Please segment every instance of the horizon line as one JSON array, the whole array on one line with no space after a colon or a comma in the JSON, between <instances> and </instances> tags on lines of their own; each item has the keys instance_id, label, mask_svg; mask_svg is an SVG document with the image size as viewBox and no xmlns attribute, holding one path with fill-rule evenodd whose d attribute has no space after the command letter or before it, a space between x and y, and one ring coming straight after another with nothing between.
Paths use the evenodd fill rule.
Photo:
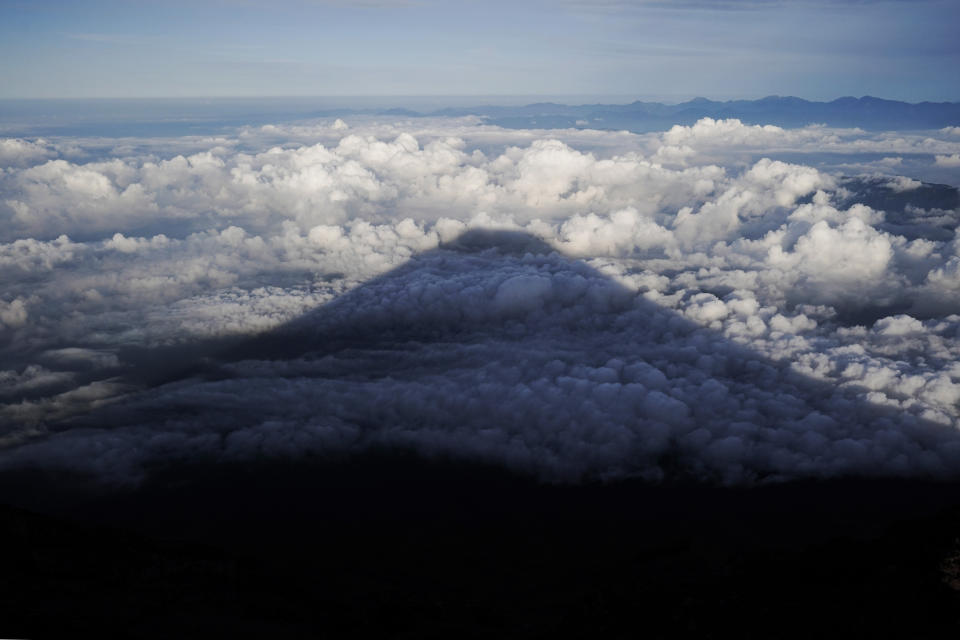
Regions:
<instances>
[{"instance_id":1,"label":"horizon line","mask_svg":"<svg viewBox=\"0 0 960 640\"><path fill-rule=\"evenodd\" d=\"M794 95L770 94L757 97L707 97L702 95L669 98L665 96L637 97L633 94L575 93L563 94L541 93L525 94L327 94L213 95L99 96L0 96L0 102L35 101L123 101L234 100L335 99L339 100L354 99L461 99L519 98L536 99L583 98L606 99L621 98L629 100L623 103L615 102L594 102L588 104L630 104L638 102L645 103L682 104L697 101L719 102L758 101L768 99L796 99L812 103L829 103L844 99L873 99L910 104L960 104L960 97L950 100L938 100L928 99L912 101L866 94L859 96L848 94L828 99L815 99ZM583 106L569 104L565 106Z\"/></svg>"}]
</instances>

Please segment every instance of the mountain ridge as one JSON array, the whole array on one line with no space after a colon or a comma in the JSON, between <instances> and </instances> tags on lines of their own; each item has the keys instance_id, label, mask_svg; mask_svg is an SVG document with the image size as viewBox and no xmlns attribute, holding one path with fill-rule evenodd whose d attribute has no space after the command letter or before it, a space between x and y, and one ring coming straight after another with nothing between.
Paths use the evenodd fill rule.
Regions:
<instances>
[{"instance_id":1,"label":"mountain ridge","mask_svg":"<svg viewBox=\"0 0 960 640\"><path fill-rule=\"evenodd\" d=\"M481 116L492 124L512 128L575 128L624 129L636 132L660 130L676 124L689 125L704 117L719 119L737 118L747 124L771 124L788 127L822 124L835 127L858 127L870 130L937 129L960 124L960 102L926 102L912 103L869 96L845 96L826 102L813 101L793 96L770 95L760 99L717 101L700 96L674 105L658 102L635 101L625 104L594 104L568 105L550 102L541 102L518 106L482 105L467 107L450 107L427 112L404 111L407 116L442 117ZM376 115L396 115L396 109L374 110Z\"/></svg>"}]
</instances>

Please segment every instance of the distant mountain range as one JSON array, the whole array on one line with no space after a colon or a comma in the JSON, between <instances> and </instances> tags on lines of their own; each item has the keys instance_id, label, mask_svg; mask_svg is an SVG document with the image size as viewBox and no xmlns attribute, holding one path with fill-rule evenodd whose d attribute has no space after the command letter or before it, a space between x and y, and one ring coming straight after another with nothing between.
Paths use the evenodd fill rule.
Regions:
<instances>
[{"instance_id":1,"label":"distant mountain range","mask_svg":"<svg viewBox=\"0 0 960 640\"><path fill-rule=\"evenodd\" d=\"M365 115L409 118L477 115L490 123L508 128L585 128L641 132L662 131L676 124L689 125L706 116L717 119L736 118L748 124L772 124L784 127L796 127L819 123L834 127L859 127L866 130L927 130L960 125L960 102L910 103L871 97L846 97L827 102L814 102L795 97L772 96L756 100L713 101L702 97L678 104L636 101L628 104L591 104L571 105L543 102L518 106L486 105L432 109L388 108L387 98L379 98L379 106L361 103L351 106L345 99L333 100L324 97L274 98L244 98L0 100L0 136L163 136L220 134L232 127L255 126L312 119Z\"/></svg>"},{"instance_id":2,"label":"distant mountain range","mask_svg":"<svg viewBox=\"0 0 960 640\"><path fill-rule=\"evenodd\" d=\"M795 97L771 96L756 100L737 100L723 102L700 98L674 105L637 101L623 105L607 104L569 105L550 103L538 103L521 106L486 106L447 108L427 113L403 109L366 110L353 112L412 117L433 116L462 116L475 115L485 117L493 124L510 128L576 128L623 129L638 132L662 130L676 124L692 124L702 118L737 118L748 124L772 124L785 127L795 127L818 123L834 127L858 127L869 130L935 129L960 125L960 102L932 102L910 103L865 96L860 98L844 97L828 102L814 102ZM342 111L322 115L342 115Z\"/></svg>"}]
</instances>

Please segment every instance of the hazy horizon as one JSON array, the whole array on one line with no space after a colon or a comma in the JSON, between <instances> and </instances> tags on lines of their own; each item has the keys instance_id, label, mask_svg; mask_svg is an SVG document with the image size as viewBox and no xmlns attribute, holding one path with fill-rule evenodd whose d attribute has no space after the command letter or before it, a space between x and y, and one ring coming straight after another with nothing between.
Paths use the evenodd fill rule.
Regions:
<instances>
[{"instance_id":1,"label":"hazy horizon","mask_svg":"<svg viewBox=\"0 0 960 640\"><path fill-rule=\"evenodd\" d=\"M0 102L113 101L126 102L223 101L245 100L249 101L316 100L336 101L344 106L354 102L386 107L407 107L407 104L395 104L387 101L398 100L431 106L435 104L444 107L503 105L508 106L520 106L542 102L554 102L571 106L593 104L625 105L635 102L646 102L673 105L700 99L720 102L761 100L767 98L797 98L810 102L824 103L846 98L870 98L915 104L925 102L960 103L960 95L953 99L935 100L905 100L877 94L858 94L849 92L823 97L813 97L791 93L709 95L689 93L668 95L652 94L480 94L340 94L201 95L155 95L133 96L100 95L84 96L30 96L0 97Z\"/></svg>"}]
</instances>

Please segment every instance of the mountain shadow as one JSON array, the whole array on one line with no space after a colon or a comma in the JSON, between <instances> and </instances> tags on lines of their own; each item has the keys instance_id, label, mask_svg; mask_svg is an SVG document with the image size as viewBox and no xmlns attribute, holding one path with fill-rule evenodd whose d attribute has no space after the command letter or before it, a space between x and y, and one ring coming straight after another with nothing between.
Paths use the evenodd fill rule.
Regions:
<instances>
[{"instance_id":1,"label":"mountain shadow","mask_svg":"<svg viewBox=\"0 0 960 640\"><path fill-rule=\"evenodd\" d=\"M19 448L30 466L59 465L76 451L77 468L116 482L138 477L146 467L198 458L223 461L349 454L381 448L497 465L550 482L577 482L628 478L732 484L837 476L954 477L960 461L960 435L911 411L871 402L864 389L812 378L798 372L787 358L775 359L752 348L749 338L736 340L642 296L582 261L563 256L539 238L516 231L474 230L359 286L311 312L257 337L161 350L143 355L144 368L164 372L140 381L151 387L127 400L56 424L49 439ZM708 321L738 313L709 294L697 294L687 308Z\"/></svg>"}]
</instances>

